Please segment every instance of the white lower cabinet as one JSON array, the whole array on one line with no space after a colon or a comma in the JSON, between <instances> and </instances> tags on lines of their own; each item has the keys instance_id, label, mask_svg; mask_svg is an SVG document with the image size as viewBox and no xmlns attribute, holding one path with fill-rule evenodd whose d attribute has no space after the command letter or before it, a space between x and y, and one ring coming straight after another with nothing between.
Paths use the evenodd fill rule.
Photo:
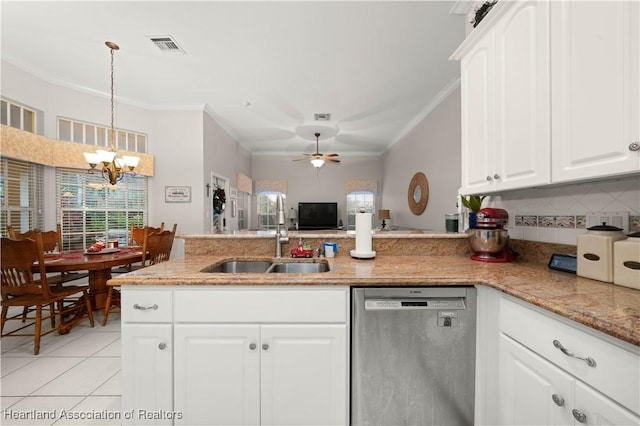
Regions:
<instances>
[{"instance_id":1,"label":"white lower cabinet","mask_svg":"<svg viewBox=\"0 0 640 426\"><path fill-rule=\"evenodd\" d=\"M122 403L123 414L125 424L138 424L171 425L173 416L170 412L172 405L172 324L137 324L122 324L121 341L122 348L126 350L126 357L124 351L121 361L121 380L123 392Z\"/></svg>"},{"instance_id":2,"label":"white lower cabinet","mask_svg":"<svg viewBox=\"0 0 640 426\"><path fill-rule=\"evenodd\" d=\"M567 425L573 423L573 419L567 407L574 400L573 385L573 380L571 376L525 347L516 342L502 333L500 345L501 370L499 383L499 387L502 394L500 414L500 424L507 425Z\"/></svg>"},{"instance_id":3,"label":"white lower cabinet","mask_svg":"<svg viewBox=\"0 0 640 426\"><path fill-rule=\"evenodd\" d=\"M637 348L609 343L571 325L523 305L503 298L500 305L499 382L499 424L508 425L639 425L640 365Z\"/></svg>"},{"instance_id":4,"label":"white lower cabinet","mask_svg":"<svg viewBox=\"0 0 640 426\"><path fill-rule=\"evenodd\" d=\"M348 343L346 325L317 324L311 325L286 325L254 324L250 325L222 324L176 324L174 332L175 350L174 370L175 374L175 410L186 414L177 424L192 425L204 424L209 425L305 425L309 424L328 425L345 424L347 396L345 382L347 375L345 357Z\"/></svg>"},{"instance_id":5,"label":"white lower cabinet","mask_svg":"<svg viewBox=\"0 0 640 426\"><path fill-rule=\"evenodd\" d=\"M347 287L238 287L217 286L208 288L183 286L133 289L125 286L122 290L122 391L123 424L230 425L348 425L349 377L348 367L349 353L349 292Z\"/></svg>"}]
</instances>

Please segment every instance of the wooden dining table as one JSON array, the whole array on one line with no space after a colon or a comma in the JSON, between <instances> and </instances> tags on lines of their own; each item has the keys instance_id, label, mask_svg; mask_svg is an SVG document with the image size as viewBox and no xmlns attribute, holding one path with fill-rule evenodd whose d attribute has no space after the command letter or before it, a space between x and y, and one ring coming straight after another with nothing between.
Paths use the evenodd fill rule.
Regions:
<instances>
[{"instance_id":1,"label":"wooden dining table","mask_svg":"<svg viewBox=\"0 0 640 426\"><path fill-rule=\"evenodd\" d=\"M47 273L52 272L61 272L88 271L89 296L91 299L93 309L104 309L107 295L107 282L111 277L111 270L112 268L142 261L142 247L121 247L116 249L106 249L101 252L95 253L89 253L84 250L63 251L65 252L45 254L45 269Z\"/></svg>"}]
</instances>

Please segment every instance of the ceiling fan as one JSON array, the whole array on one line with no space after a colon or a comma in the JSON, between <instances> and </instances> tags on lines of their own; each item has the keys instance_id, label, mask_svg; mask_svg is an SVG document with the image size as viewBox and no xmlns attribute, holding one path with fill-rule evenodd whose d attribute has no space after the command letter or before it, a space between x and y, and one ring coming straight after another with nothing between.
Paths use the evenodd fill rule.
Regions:
<instances>
[{"instance_id":1,"label":"ceiling fan","mask_svg":"<svg viewBox=\"0 0 640 426\"><path fill-rule=\"evenodd\" d=\"M319 153L318 142L320 134L321 133L315 132L316 142L316 152L312 154L302 154L307 157L295 160L298 161L306 160L310 158L310 162L314 167L319 168L323 166L325 162L332 163L340 163L340 160L336 158L340 154L334 153L324 155Z\"/></svg>"}]
</instances>

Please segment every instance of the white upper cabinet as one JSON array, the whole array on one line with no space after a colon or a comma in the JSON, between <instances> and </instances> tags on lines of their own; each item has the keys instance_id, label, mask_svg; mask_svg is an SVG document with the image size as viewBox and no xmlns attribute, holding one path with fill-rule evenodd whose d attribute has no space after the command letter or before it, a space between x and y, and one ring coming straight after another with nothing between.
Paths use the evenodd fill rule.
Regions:
<instances>
[{"instance_id":1,"label":"white upper cabinet","mask_svg":"<svg viewBox=\"0 0 640 426\"><path fill-rule=\"evenodd\" d=\"M495 75L496 105L495 135L497 160L494 173L491 177L497 189L509 189L550 183L550 101L549 38L549 2L528 1L519 3L507 12L496 26L496 71Z\"/></svg>"},{"instance_id":2,"label":"white upper cabinet","mask_svg":"<svg viewBox=\"0 0 640 426\"><path fill-rule=\"evenodd\" d=\"M617 175L640 171L640 151L631 144L640 142L640 69L639 65L640 49L640 3L633 1L569 2L552 2L552 98L553 182L559 182Z\"/></svg>"},{"instance_id":3,"label":"white upper cabinet","mask_svg":"<svg viewBox=\"0 0 640 426\"><path fill-rule=\"evenodd\" d=\"M465 42L453 56L461 60L462 114L462 184L464 193L491 192L550 183L550 129L549 6L547 2L527 1L514 3L507 2L495 6L490 15L495 13L493 22L482 23L487 26L479 39Z\"/></svg>"},{"instance_id":4,"label":"white upper cabinet","mask_svg":"<svg viewBox=\"0 0 640 426\"><path fill-rule=\"evenodd\" d=\"M494 31L487 33L474 49L462 58L461 66L462 126L462 181L464 191L484 190L491 186L491 182L486 179L495 168L494 127L494 104L495 42Z\"/></svg>"},{"instance_id":5,"label":"white upper cabinet","mask_svg":"<svg viewBox=\"0 0 640 426\"><path fill-rule=\"evenodd\" d=\"M485 193L557 183L611 177L640 171L640 3L633 1L516 1L498 3L451 57L461 60L462 124L462 191L467 194Z\"/></svg>"}]
</instances>

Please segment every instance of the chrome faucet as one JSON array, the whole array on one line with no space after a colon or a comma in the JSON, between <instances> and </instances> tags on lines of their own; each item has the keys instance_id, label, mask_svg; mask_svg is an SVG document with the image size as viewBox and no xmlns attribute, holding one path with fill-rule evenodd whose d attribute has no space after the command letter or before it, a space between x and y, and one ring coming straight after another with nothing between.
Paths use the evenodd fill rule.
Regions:
<instances>
[{"instance_id":1,"label":"chrome faucet","mask_svg":"<svg viewBox=\"0 0 640 426\"><path fill-rule=\"evenodd\" d=\"M283 228L283 226L286 225L285 220L284 203L283 199L281 194L278 194L276 202L276 213L277 219L275 241L276 239L275 258L282 258L282 249L281 244L289 241L286 231L286 226ZM283 236L283 229L285 232Z\"/></svg>"}]
</instances>

